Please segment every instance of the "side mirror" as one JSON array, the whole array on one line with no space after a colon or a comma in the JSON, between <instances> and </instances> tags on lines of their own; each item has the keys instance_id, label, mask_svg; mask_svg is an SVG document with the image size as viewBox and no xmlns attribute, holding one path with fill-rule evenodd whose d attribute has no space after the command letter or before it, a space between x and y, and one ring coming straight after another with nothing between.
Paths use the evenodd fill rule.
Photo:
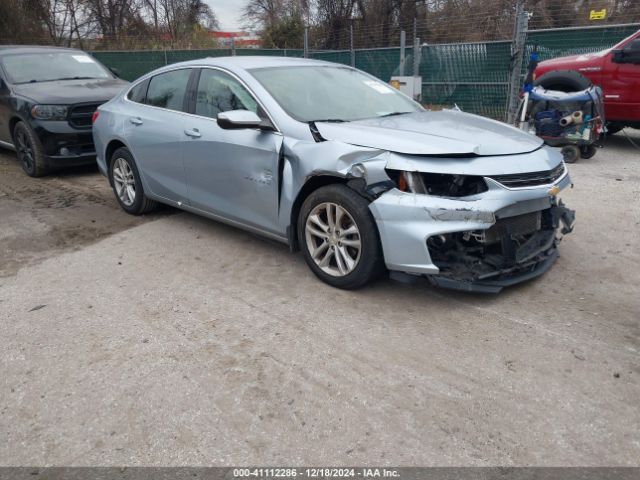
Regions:
<instances>
[{"instance_id":1,"label":"side mirror","mask_svg":"<svg viewBox=\"0 0 640 480\"><path fill-rule=\"evenodd\" d=\"M624 63L624 54L623 50L613 50L612 53L612 62L615 63Z\"/></svg>"},{"instance_id":2,"label":"side mirror","mask_svg":"<svg viewBox=\"0 0 640 480\"><path fill-rule=\"evenodd\" d=\"M615 63L625 63L640 64L640 38L636 38L621 50L614 50L613 52L612 61Z\"/></svg>"},{"instance_id":3,"label":"side mirror","mask_svg":"<svg viewBox=\"0 0 640 480\"><path fill-rule=\"evenodd\" d=\"M217 122L220 127L224 129L237 129L258 128L262 127L263 123L262 119L254 112L246 110L233 110L230 111L218 113L217 118Z\"/></svg>"},{"instance_id":4,"label":"side mirror","mask_svg":"<svg viewBox=\"0 0 640 480\"><path fill-rule=\"evenodd\" d=\"M640 53L640 38L636 38L625 47L623 51L631 53L633 52Z\"/></svg>"}]
</instances>

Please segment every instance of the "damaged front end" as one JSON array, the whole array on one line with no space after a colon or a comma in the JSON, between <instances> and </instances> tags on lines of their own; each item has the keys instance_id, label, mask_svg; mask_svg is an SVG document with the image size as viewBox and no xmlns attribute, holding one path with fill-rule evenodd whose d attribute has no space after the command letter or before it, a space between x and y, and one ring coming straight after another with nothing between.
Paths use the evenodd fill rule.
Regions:
<instances>
[{"instance_id":1,"label":"damaged front end","mask_svg":"<svg viewBox=\"0 0 640 480\"><path fill-rule=\"evenodd\" d=\"M575 216L573 211L566 208L562 202L553 200L550 207L544 210L499 219L487 230L471 230L460 232L440 234L429 238L427 244L432 261L439 270L439 274L427 277L433 284L443 287L472 291L496 292L507 286L533 278L542 274L550 267L558 255L557 245L559 241L556 234L559 228L563 235L571 232Z\"/></svg>"},{"instance_id":2,"label":"damaged front end","mask_svg":"<svg viewBox=\"0 0 640 480\"><path fill-rule=\"evenodd\" d=\"M421 159L393 156L387 164L387 173L396 186L372 202L370 208L378 225L387 267L392 272L426 277L431 283L443 287L467 291L498 292L503 288L538 276L549 269L558 255L557 247L562 235L571 232L576 215L557 198L558 193L571 184L567 169L552 150L542 149L536 152L510 157L512 174L496 170L495 165L505 163L505 157L478 157L474 159Z\"/></svg>"}]
</instances>

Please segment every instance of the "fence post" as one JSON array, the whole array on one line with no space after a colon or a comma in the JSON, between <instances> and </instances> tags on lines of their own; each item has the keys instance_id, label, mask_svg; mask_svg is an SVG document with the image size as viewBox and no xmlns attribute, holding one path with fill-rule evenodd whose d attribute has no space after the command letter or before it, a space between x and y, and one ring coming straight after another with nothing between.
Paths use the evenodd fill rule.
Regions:
<instances>
[{"instance_id":1,"label":"fence post","mask_svg":"<svg viewBox=\"0 0 640 480\"><path fill-rule=\"evenodd\" d=\"M419 76L419 70L421 53L420 40L417 34L417 19L414 18L413 33L413 76L415 77Z\"/></svg>"},{"instance_id":2,"label":"fence post","mask_svg":"<svg viewBox=\"0 0 640 480\"><path fill-rule=\"evenodd\" d=\"M354 41L353 22L352 20L350 27L350 47L351 63L351 67L355 67L355 56Z\"/></svg>"},{"instance_id":3,"label":"fence post","mask_svg":"<svg viewBox=\"0 0 640 480\"><path fill-rule=\"evenodd\" d=\"M309 45L308 44L308 27L305 27L304 32L304 52L303 54L304 58L308 58L308 53L309 55L308 49Z\"/></svg>"},{"instance_id":4,"label":"fence post","mask_svg":"<svg viewBox=\"0 0 640 480\"><path fill-rule=\"evenodd\" d=\"M231 39L231 52L232 56L236 56L235 38L235 37L232 36Z\"/></svg>"},{"instance_id":5,"label":"fence post","mask_svg":"<svg viewBox=\"0 0 640 480\"><path fill-rule=\"evenodd\" d=\"M521 81L521 72L526 44L527 31L528 25L528 14L524 9L524 0L519 0L516 7L516 16L514 26L514 33L511 47L510 68L510 74L506 109L507 113L506 117L507 123L514 124L519 104L520 103L519 96Z\"/></svg>"},{"instance_id":6,"label":"fence post","mask_svg":"<svg viewBox=\"0 0 640 480\"><path fill-rule=\"evenodd\" d=\"M404 76L405 72L405 64L406 56L405 58L406 38L406 33L403 29L400 33L400 55L399 72L399 76Z\"/></svg>"},{"instance_id":7,"label":"fence post","mask_svg":"<svg viewBox=\"0 0 640 480\"><path fill-rule=\"evenodd\" d=\"M163 51L164 52L164 56L165 66L168 65L167 52L165 48Z\"/></svg>"}]
</instances>

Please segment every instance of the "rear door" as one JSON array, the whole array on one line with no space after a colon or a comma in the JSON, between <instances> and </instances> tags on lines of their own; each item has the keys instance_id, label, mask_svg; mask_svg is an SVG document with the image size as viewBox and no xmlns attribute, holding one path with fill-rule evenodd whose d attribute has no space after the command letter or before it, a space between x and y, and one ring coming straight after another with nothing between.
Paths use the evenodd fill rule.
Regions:
<instances>
[{"instance_id":1,"label":"rear door","mask_svg":"<svg viewBox=\"0 0 640 480\"><path fill-rule=\"evenodd\" d=\"M184 68L161 73L149 79L145 94L135 92L136 86L131 90L124 120L125 137L131 149L147 189L158 196L179 204L188 203L186 183L182 152L183 134L187 101L186 94L193 69Z\"/></svg>"}]
</instances>

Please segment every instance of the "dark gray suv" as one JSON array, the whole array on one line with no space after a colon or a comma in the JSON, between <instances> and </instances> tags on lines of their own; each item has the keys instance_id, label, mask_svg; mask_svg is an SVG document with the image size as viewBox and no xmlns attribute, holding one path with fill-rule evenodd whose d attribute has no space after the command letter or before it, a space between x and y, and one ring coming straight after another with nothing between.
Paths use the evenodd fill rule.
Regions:
<instances>
[{"instance_id":1,"label":"dark gray suv","mask_svg":"<svg viewBox=\"0 0 640 480\"><path fill-rule=\"evenodd\" d=\"M0 46L0 146L15 150L25 172L33 177L45 175L52 168L85 164L95 162L95 149L92 137L92 116L99 106L114 96L129 83L121 80L112 72L83 51L71 49L48 47Z\"/></svg>"}]
</instances>

